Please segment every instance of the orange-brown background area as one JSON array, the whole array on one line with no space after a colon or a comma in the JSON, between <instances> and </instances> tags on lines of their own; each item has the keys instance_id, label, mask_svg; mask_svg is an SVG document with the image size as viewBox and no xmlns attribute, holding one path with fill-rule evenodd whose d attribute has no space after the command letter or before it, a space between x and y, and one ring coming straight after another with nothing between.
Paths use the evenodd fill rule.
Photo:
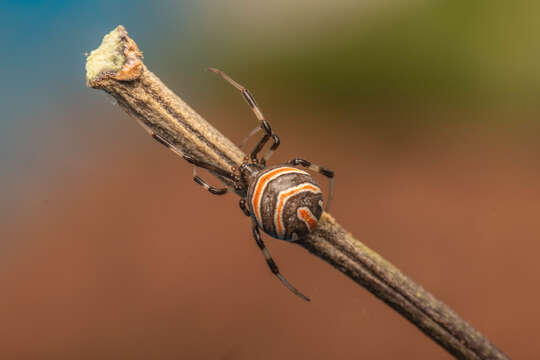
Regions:
<instances>
[{"instance_id":1,"label":"orange-brown background area","mask_svg":"<svg viewBox=\"0 0 540 360\"><path fill-rule=\"evenodd\" d=\"M0 99L3 115L0 119L0 359L19 359L447 359L451 357L398 314L336 270L296 245L265 237L269 249L285 276L313 301L305 304L274 279L250 234L249 221L239 209L236 195L213 196L194 183L190 166L155 142L106 95L84 87L84 52L97 47L103 34L123 23L144 52L146 65L235 143L252 129L256 121L234 89L202 69L216 65L250 88L283 142L271 163L301 156L336 171L336 188L332 214L348 230L460 314L513 359L534 359L540 351L539 271L540 229L540 130L537 100L540 87L540 52L535 40L540 31L535 15L540 8L527 1L388 1L310 1L262 3L232 0L225 5L206 1L150 4L96 1L94 6L59 1L42 4L20 1L1 10L0 29L11 51L0 59L5 93Z\"/></svg>"},{"instance_id":2,"label":"orange-brown background area","mask_svg":"<svg viewBox=\"0 0 540 360\"><path fill-rule=\"evenodd\" d=\"M111 121L123 123L112 136L116 141L96 153L91 166L79 166L75 161L50 179L46 191L29 192L22 220L9 227L17 241L0 275L2 332L0 349L11 358L188 358L192 359L295 358L449 358L446 354L400 316L331 267L297 247L271 238L266 241L286 277L314 300L308 304L293 296L271 275L249 232L249 221L239 212L236 196L213 197L191 181L191 167L155 143L117 108ZM282 131L283 149L276 156L276 162L301 154L335 169L337 176L333 214L349 230L453 308L514 358L531 358L539 350L536 341L539 292L537 262L539 227L537 216L540 209L538 147L500 145L505 135L482 136L429 134L410 148L395 154L359 135L358 140L344 139L341 133L303 132L282 118L274 126ZM84 139L78 134L74 135L85 144L99 143L99 131Z\"/></svg>"}]
</instances>

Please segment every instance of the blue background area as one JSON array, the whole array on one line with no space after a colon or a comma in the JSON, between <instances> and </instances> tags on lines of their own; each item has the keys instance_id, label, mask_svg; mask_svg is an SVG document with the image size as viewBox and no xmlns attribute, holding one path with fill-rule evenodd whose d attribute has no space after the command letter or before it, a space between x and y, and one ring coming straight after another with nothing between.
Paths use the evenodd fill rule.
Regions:
<instances>
[{"instance_id":1,"label":"blue background area","mask_svg":"<svg viewBox=\"0 0 540 360\"><path fill-rule=\"evenodd\" d=\"M94 108L103 106L103 98L94 92L89 96L89 90L85 86L85 53L97 47L103 36L119 24L123 24L150 52L161 51L159 42L150 41L150 38L164 38L172 30L179 30L175 36L180 38L184 32L175 27L187 27L181 11L174 9L177 22L164 21L164 13L168 8L144 1L99 1L85 2L63 1L12 1L0 4L0 26L2 53L0 60L0 72L3 84L0 99L2 114L0 118L0 168L4 169L1 176L3 182L20 186L36 175L47 177L47 172L54 171L55 165L48 152L49 142L64 141L53 136L60 126L78 126L75 118L66 124L65 111L75 103L79 106L77 113L91 112ZM15 194L11 191L1 195L6 197ZM153 57L154 62L159 61L159 57ZM65 149L68 153L77 149Z\"/></svg>"}]
</instances>

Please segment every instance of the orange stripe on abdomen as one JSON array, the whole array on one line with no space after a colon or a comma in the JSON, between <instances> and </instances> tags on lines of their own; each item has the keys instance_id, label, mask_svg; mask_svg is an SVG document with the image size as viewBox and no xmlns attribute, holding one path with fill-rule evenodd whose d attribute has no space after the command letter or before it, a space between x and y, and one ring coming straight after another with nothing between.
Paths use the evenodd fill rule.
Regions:
<instances>
[{"instance_id":1,"label":"orange stripe on abdomen","mask_svg":"<svg viewBox=\"0 0 540 360\"><path fill-rule=\"evenodd\" d=\"M300 193L305 192L320 193L321 191L319 187L311 183L304 183L297 186L290 188L279 193L274 214L274 222L277 234L279 238L283 238L285 234L285 227L283 221L283 212L286 202L292 197ZM314 226L316 225L316 219Z\"/></svg>"},{"instance_id":2,"label":"orange stripe on abdomen","mask_svg":"<svg viewBox=\"0 0 540 360\"><path fill-rule=\"evenodd\" d=\"M262 228L261 206L261 202L262 196L267 185L271 181L279 176L291 173L297 173L309 175L307 173L298 169L291 167L280 167L267 172L258 179L254 189L253 195L251 201L253 210L255 214L256 220Z\"/></svg>"},{"instance_id":3,"label":"orange stripe on abdomen","mask_svg":"<svg viewBox=\"0 0 540 360\"><path fill-rule=\"evenodd\" d=\"M297 214L300 219L305 222L306 226L308 227L310 232L313 230L316 225L317 225L318 221L308 207L301 207L297 209Z\"/></svg>"}]
</instances>

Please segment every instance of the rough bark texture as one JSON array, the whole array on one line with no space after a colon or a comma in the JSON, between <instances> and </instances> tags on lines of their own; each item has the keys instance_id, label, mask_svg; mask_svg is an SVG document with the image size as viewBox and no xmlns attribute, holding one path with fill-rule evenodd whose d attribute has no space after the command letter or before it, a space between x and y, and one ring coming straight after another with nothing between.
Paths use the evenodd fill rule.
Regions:
<instances>
[{"instance_id":1,"label":"rough bark texture","mask_svg":"<svg viewBox=\"0 0 540 360\"><path fill-rule=\"evenodd\" d=\"M351 234L341 227L331 215L324 213L315 231L299 244L315 255L323 259L342 272L393 308L458 359L508 359L505 355L469 324L462 319L451 309L405 275L394 266L358 240Z\"/></svg>"},{"instance_id":2,"label":"rough bark texture","mask_svg":"<svg viewBox=\"0 0 540 360\"><path fill-rule=\"evenodd\" d=\"M105 37L101 46L87 58L87 83L90 87L104 90L115 98L125 111L147 128L160 135L187 154L226 170L240 165L245 156L234 144L213 127L171 91L151 72L142 63L142 54L133 40L128 37L125 29L121 25ZM298 244L339 270L397 311L458 359L509 359L503 353L447 306L411 280L390 263L356 239L341 227L331 215L324 213L315 231ZM232 185L228 179L220 178L228 187Z\"/></svg>"}]
</instances>

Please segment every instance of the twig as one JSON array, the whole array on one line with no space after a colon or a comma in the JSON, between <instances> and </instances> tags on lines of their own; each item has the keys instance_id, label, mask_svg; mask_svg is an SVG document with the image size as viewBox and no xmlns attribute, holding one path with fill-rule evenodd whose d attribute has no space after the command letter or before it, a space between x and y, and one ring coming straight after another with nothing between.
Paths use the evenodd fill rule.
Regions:
<instances>
[{"instance_id":1,"label":"twig","mask_svg":"<svg viewBox=\"0 0 540 360\"><path fill-rule=\"evenodd\" d=\"M142 62L142 55L134 41L127 36L127 31L120 25L105 37L100 47L91 53L87 60L87 83L90 87L104 90L115 98L125 111L142 124L192 156L224 169L239 166L245 155L229 140L207 122L164 85ZM312 234L298 244L345 274L393 308L458 359L509 359L503 353L447 306L435 298L375 252L367 247L340 226L331 215L324 213L317 227ZM232 185L228 179L220 178L228 186Z\"/></svg>"}]
</instances>

